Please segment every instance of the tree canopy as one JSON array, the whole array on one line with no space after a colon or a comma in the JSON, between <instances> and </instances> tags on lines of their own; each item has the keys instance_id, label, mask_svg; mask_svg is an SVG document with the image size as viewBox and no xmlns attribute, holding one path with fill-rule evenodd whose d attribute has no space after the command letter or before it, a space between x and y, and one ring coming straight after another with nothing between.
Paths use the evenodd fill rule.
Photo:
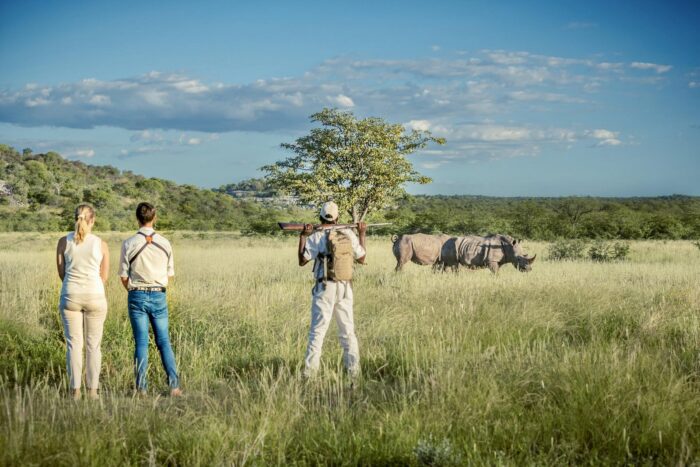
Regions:
<instances>
[{"instance_id":1,"label":"tree canopy","mask_svg":"<svg viewBox=\"0 0 700 467\"><path fill-rule=\"evenodd\" d=\"M311 121L321 123L321 127L313 128L308 135L299 138L293 143L282 143L282 147L293 152L293 156L262 168L271 184L280 190L295 194L303 203L318 204L333 199L355 222L362 221L370 213L385 207L405 193L404 185L410 182L424 184L431 182L430 178L417 173L406 156L425 147L430 143L445 144L445 139L433 137L430 132L413 130L409 133L401 124L392 124L376 117L357 119L352 113L327 108L311 116Z\"/></svg>"}]
</instances>

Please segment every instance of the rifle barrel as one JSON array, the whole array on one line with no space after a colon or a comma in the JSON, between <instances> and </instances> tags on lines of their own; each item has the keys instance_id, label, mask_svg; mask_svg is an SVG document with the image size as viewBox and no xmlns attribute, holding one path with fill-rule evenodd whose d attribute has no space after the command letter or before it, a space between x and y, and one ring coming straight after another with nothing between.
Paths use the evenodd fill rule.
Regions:
<instances>
[{"instance_id":1,"label":"rifle barrel","mask_svg":"<svg viewBox=\"0 0 700 467\"><path fill-rule=\"evenodd\" d=\"M313 225L313 229L316 230L339 229L344 228L353 228L357 227L357 223L353 224L319 224ZM305 224L301 223L287 223L279 222L278 224L280 228L284 231L300 231L304 230ZM392 225L391 223L377 223L373 224L367 224L367 227L374 227Z\"/></svg>"}]
</instances>

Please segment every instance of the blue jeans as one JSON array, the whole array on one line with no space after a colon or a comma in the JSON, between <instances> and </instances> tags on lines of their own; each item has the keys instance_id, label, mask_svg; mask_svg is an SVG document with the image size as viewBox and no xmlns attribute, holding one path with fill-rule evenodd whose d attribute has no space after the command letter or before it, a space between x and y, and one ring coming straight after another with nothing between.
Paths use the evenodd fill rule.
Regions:
<instances>
[{"instance_id":1,"label":"blue jeans","mask_svg":"<svg viewBox=\"0 0 700 467\"><path fill-rule=\"evenodd\" d=\"M134 355L136 384L137 390L146 390L147 386L148 353L149 339L149 320L153 329L155 340L168 380L169 387L173 389L179 387L179 382L174 354L169 340L168 321L168 310L165 292L155 292L134 290L128 292L128 311L135 343L135 351Z\"/></svg>"}]
</instances>

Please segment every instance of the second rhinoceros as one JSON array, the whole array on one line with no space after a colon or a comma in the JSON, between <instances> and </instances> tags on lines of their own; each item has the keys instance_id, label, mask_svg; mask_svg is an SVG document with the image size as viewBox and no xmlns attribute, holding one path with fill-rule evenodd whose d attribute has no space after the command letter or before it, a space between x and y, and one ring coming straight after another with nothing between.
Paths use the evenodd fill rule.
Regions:
<instances>
[{"instance_id":1,"label":"second rhinoceros","mask_svg":"<svg viewBox=\"0 0 700 467\"><path fill-rule=\"evenodd\" d=\"M395 270L398 272L402 269L403 265L410 261L417 264L435 266L439 263L442 247L445 242L451 238L447 235L437 235L419 234L410 234L393 237L393 252L397 262Z\"/></svg>"},{"instance_id":2,"label":"second rhinoceros","mask_svg":"<svg viewBox=\"0 0 700 467\"><path fill-rule=\"evenodd\" d=\"M531 266L537 255L531 257L523 252L520 242L507 235L495 234L487 236L468 236L451 238L444 243L441 252L439 265L443 270L449 267L456 271L461 264L471 269L484 267L488 267L495 274L503 264L512 263L519 271L526 272L531 271Z\"/></svg>"}]
</instances>

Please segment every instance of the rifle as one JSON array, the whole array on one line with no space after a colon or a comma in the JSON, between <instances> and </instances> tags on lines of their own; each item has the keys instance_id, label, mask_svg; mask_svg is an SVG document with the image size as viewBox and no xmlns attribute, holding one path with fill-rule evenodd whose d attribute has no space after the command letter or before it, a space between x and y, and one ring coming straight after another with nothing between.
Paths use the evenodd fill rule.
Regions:
<instances>
[{"instance_id":1,"label":"rifle","mask_svg":"<svg viewBox=\"0 0 700 467\"><path fill-rule=\"evenodd\" d=\"M328 230L333 230L349 228L356 228L358 224L317 224L313 225L313 231ZM279 222L278 224L280 228L284 231L303 231L305 224L303 223L287 223ZM391 223L377 223L375 224L367 224L367 227L371 227L386 226L391 225Z\"/></svg>"}]
</instances>

